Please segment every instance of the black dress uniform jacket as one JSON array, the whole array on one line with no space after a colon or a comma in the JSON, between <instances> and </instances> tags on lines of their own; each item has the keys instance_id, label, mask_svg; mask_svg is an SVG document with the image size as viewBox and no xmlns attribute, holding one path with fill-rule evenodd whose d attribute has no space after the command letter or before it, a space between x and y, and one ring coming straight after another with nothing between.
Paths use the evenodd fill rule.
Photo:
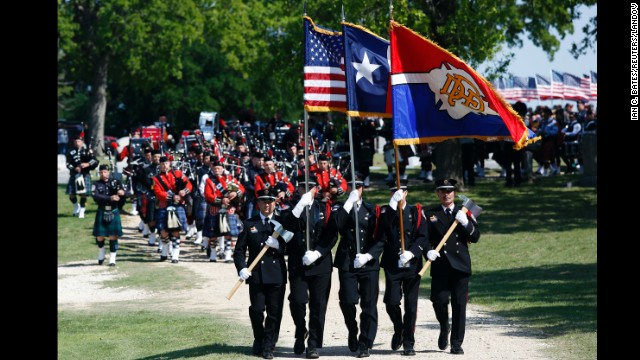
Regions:
<instances>
[{"instance_id":1,"label":"black dress uniform jacket","mask_svg":"<svg viewBox=\"0 0 640 360\"><path fill-rule=\"evenodd\" d=\"M309 249L321 252L321 257L309 266L305 266L302 261L304 255L307 250L306 241L306 210L301 213L300 218L296 218L291 211L285 211L283 215L283 220L282 224L284 228L294 233L294 238L287 244L288 266L289 273L298 273L303 271L305 276L309 276L328 273L332 272L333 261L331 251L337 241L338 235L335 221L330 220L341 207L339 204L334 204L329 207L326 203L316 200L315 199L309 210L309 216L311 220L309 227L310 231L309 239L311 243Z\"/></svg>"},{"instance_id":2,"label":"black dress uniform jacket","mask_svg":"<svg viewBox=\"0 0 640 360\"><path fill-rule=\"evenodd\" d=\"M439 252L441 257L432 263L430 269L430 275L444 274L447 269L447 262L454 269L472 275L471 259L468 246L469 243L477 243L480 237L480 233L477 222L469 216L469 222L465 228L458 224ZM456 213L462 209L455 205L452 212L452 220L448 219L446 214L441 204L432 208L424 210L425 217L428 224L428 238L429 244L424 251L425 257L428 250L435 249L451 226Z\"/></svg>"},{"instance_id":3,"label":"black dress uniform jacket","mask_svg":"<svg viewBox=\"0 0 640 360\"><path fill-rule=\"evenodd\" d=\"M387 205L381 208L379 231L379 236L385 242L385 246L381 261L381 265L391 276L396 275L403 276L408 271L412 273L417 273L422 267L422 256L424 249L428 246L427 233L427 225L424 217L420 221L420 225L418 228L418 218L420 215L416 206L406 205L403 210L404 249L412 252L415 256L409 262L409 267L403 268L398 267L401 245L399 216L398 212Z\"/></svg>"},{"instance_id":4,"label":"black dress uniform jacket","mask_svg":"<svg viewBox=\"0 0 640 360\"><path fill-rule=\"evenodd\" d=\"M233 256L235 266L238 272L253 262L264 246L266 241L273 233L273 224L263 224L260 214L244 221L244 227L238 237ZM284 256L285 248L285 242L278 236L278 240L280 244L279 249L269 248L261 259L257 264L252 271L252 275L246 281L247 284L286 284L287 280L287 269ZM277 215L272 214L274 220L281 222L281 220ZM248 259L246 259L246 252L248 248L249 254Z\"/></svg>"},{"instance_id":5,"label":"black dress uniform jacket","mask_svg":"<svg viewBox=\"0 0 640 360\"><path fill-rule=\"evenodd\" d=\"M360 249L358 250L356 246L354 213L358 204L354 204L352 210L348 213L340 207L341 210L335 212L334 218L341 237L337 247L334 262L334 267L346 271L379 271L380 267L379 260L384 248L384 242L379 235L377 238L374 233L376 229L376 206L370 203L363 201L361 206L357 211L360 236ZM357 253L369 253L374 258L359 269L354 269L354 260Z\"/></svg>"}]
</instances>

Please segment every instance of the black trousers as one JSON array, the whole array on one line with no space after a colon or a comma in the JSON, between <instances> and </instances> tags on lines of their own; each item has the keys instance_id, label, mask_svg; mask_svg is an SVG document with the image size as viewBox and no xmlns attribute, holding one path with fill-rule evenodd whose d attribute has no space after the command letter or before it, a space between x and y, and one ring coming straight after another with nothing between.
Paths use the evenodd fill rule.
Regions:
<instances>
[{"instance_id":1,"label":"black trousers","mask_svg":"<svg viewBox=\"0 0 640 360\"><path fill-rule=\"evenodd\" d=\"M331 284L331 273L321 274L310 276L289 273L290 288L289 303L292 318L296 328L295 333L295 339L303 339L307 331L306 324L306 312L307 302L309 305L309 336L307 342L308 348L322 348L326 313Z\"/></svg>"},{"instance_id":2,"label":"black trousers","mask_svg":"<svg viewBox=\"0 0 640 360\"><path fill-rule=\"evenodd\" d=\"M263 349L274 348L277 342L283 313L284 299L286 284L249 284L249 294L251 304L249 308L249 314L251 321L254 338L254 342L261 343Z\"/></svg>"},{"instance_id":3,"label":"black trousers","mask_svg":"<svg viewBox=\"0 0 640 360\"><path fill-rule=\"evenodd\" d=\"M407 272L406 275L391 275L385 269L385 282L386 286L384 298L386 309L394 326L394 333L402 333L403 339L403 348L414 348L415 340L414 334L417 315L418 297L420 281L421 277L412 272ZM404 317L402 314L400 303L404 294Z\"/></svg>"},{"instance_id":4,"label":"black trousers","mask_svg":"<svg viewBox=\"0 0 640 360\"><path fill-rule=\"evenodd\" d=\"M378 318L377 305L379 289L379 271L372 271L352 272L339 270L339 276L340 284L339 295L340 307L342 311L347 328L350 333L358 334L358 325L356 321L356 306L360 300L361 315L360 316L360 332L358 341L372 348L377 333L378 323Z\"/></svg>"},{"instance_id":5,"label":"black trousers","mask_svg":"<svg viewBox=\"0 0 640 360\"><path fill-rule=\"evenodd\" d=\"M469 274L458 271L454 269L449 269L448 274L432 276L431 283L431 298L436 317L441 327L446 326L449 317L448 310L449 298L451 298L452 317L451 320L451 346L460 346L463 342L465 333L466 313L466 307L468 299L468 294Z\"/></svg>"}]
</instances>

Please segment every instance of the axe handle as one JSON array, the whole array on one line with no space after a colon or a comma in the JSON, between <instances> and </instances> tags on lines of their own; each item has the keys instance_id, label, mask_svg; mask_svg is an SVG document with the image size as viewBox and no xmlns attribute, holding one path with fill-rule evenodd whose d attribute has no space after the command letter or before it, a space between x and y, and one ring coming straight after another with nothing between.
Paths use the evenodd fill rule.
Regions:
<instances>
[{"instance_id":1,"label":"axe handle","mask_svg":"<svg viewBox=\"0 0 640 360\"><path fill-rule=\"evenodd\" d=\"M448 239L458 224L459 224L457 220L454 220L453 224L450 227L447 232L439 243L435 249L435 251L439 252L444 245L444 244ZM422 277L430 265L432 261L427 259L427 261L418 274ZM461 211L465 214L469 211L466 207L462 207Z\"/></svg>"},{"instance_id":2,"label":"axe handle","mask_svg":"<svg viewBox=\"0 0 640 360\"><path fill-rule=\"evenodd\" d=\"M265 244L261 250L256 257L248 267L247 269L251 272L253 269L264 255L269 248L269 246ZM226 297L229 301L231 298L242 284L245 282L240 278ZM279 235L279 232L274 232L272 236L276 239Z\"/></svg>"}]
</instances>

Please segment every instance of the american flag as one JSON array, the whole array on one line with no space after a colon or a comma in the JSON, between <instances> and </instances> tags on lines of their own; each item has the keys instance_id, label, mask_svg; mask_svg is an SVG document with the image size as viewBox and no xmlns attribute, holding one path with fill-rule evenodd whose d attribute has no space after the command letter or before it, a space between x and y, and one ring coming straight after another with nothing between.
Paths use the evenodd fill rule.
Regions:
<instances>
[{"instance_id":1,"label":"american flag","mask_svg":"<svg viewBox=\"0 0 640 360\"><path fill-rule=\"evenodd\" d=\"M326 29L316 26L310 17L304 16L305 46L304 81L304 109L311 112L346 111L346 87L344 67L344 40L341 32Z\"/></svg>"},{"instance_id":2,"label":"american flag","mask_svg":"<svg viewBox=\"0 0 640 360\"><path fill-rule=\"evenodd\" d=\"M566 72L563 74L564 84L564 100L588 100L589 97L582 85L582 81L581 78L575 75Z\"/></svg>"},{"instance_id":3,"label":"american flag","mask_svg":"<svg viewBox=\"0 0 640 360\"><path fill-rule=\"evenodd\" d=\"M590 71L591 75L590 94L590 100L597 100L597 72Z\"/></svg>"},{"instance_id":4,"label":"american flag","mask_svg":"<svg viewBox=\"0 0 640 360\"><path fill-rule=\"evenodd\" d=\"M564 80L563 73L553 70L551 72L552 76L551 77L551 89L552 95L554 99L564 99Z\"/></svg>"},{"instance_id":5,"label":"american flag","mask_svg":"<svg viewBox=\"0 0 640 360\"><path fill-rule=\"evenodd\" d=\"M538 90L537 90L535 78L532 77L514 76L512 80L513 80L513 87L514 89L513 100L525 102L531 100L538 99Z\"/></svg>"},{"instance_id":6,"label":"american flag","mask_svg":"<svg viewBox=\"0 0 640 360\"><path fill-rule=\"evenodd\" d=\"M548 77L546 77L542 75L536 74L536 79L538 94L540 100L552 99L553 95L551 89L551 83Z\"/></svg>"}]
</instances>

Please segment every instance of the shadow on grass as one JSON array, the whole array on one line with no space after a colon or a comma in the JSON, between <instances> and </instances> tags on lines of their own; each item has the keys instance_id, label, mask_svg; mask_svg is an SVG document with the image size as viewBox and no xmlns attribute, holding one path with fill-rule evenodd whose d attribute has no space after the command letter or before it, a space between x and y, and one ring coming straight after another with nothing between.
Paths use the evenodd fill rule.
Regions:
<instances>
[{"instance_id":1,"label":"shadow on grass","mask_svg":"<svg viewBox=\"0 0 640 360\"><path fill-rule=\"evenodd\" d=\"M165 360L174 359L180 359L198 357L210 355L220 355L225 354L234 355L239 355L243 354L248 356L252 356L251 350L251 346L241 346L225 344L218 344L217 343L208 345L185 349L154 355L139 358L136 360L144 360L161 359Z\"/></svg>"},{"instance_id":2,"label":"shadow on grass","mask_svg":"<svg viewBox=\"0 0 640 360\"><path fill-rule=\"evenodd\" d=\"M509 303L509 309L491 311L496 315L528 323L543 331L549 336L559 336L574 332L595 332L597 327L597 264L563 264L533 267L528 267L476 273L471 277L469 297L471 301L492 306L493 299L502 303Z\"/></svg>"}]
</instances>

